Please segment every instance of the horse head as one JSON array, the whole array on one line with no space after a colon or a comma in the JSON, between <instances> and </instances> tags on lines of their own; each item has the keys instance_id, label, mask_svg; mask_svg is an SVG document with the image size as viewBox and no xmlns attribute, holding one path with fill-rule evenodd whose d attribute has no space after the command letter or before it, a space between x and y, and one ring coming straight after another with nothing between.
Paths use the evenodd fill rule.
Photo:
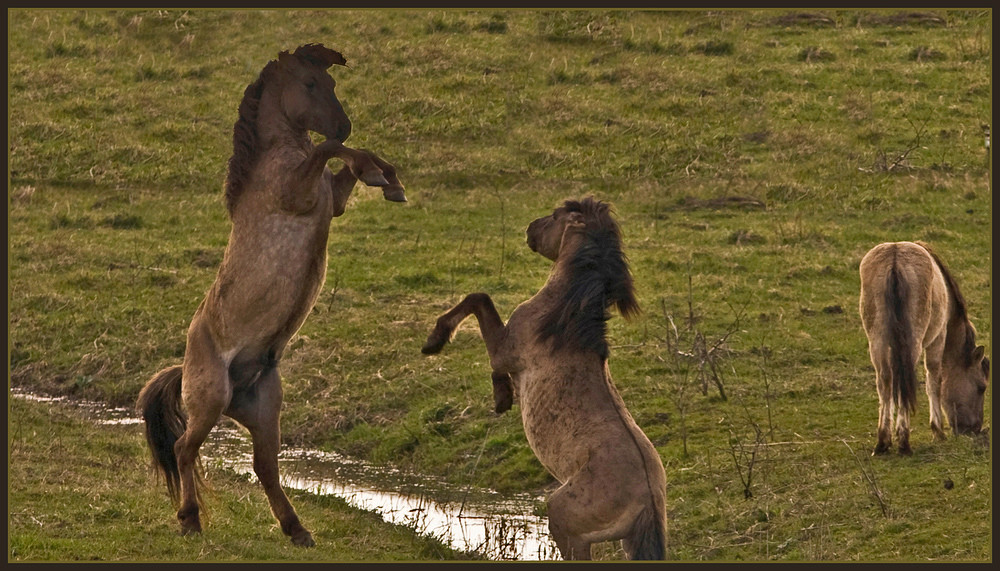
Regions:
<instances>
[{"instance_id":1,"label":"horse head","mask_svg":"<svg viewBox=\"0 0 1000 571\"><path fill-rule=\"evenodd\" d=\"M316 132L326 137L343 142L350 136L352 125L335 93L336 82L326 70L333 65L347 65L343 55L320 44L305 44L290 54L286 51L279 53L278 65L282 86L280 101L281 109L292 125L303 130Z\"/></svg>"},{"instance_id":2,"label":"horse head","mask_svg":"<svg viewBox=\"0 0 1000 571\"><path fill-rule=\"evenodd\" d=\"M530 249L553 261L557 260L567 228L577 231L585 229L586 224L578 202L567 201L565 205L557 208L550 215L536 219L530 223L526 231L527 243Z\"/></svg>"},{"instance_id":3,"label":"horse head","mask_svg":"<svg viewBox=\"0 0 1000 571\"><path fill-rule=\"evenodd\" d=\"M554 311L542 320L542 336L546 337L583 327L575 336L593 340L592 345L606 357L606 345L603 339L607 308L614 305L622 316L628 318L640 312L634 289L633 281L626 257L622 250L620 229L613 217L610 204L588 197L580 201L568 200L549 215L537 219L530 223L526 231L528 246L534 251L557 263L554 272L566 272L570 284L564 301L567 308L573 308L571 312ZM583 341L584 346L590 345L591 341Z\"/></svg>"},{"instance_id":4,"label":"horse head","mask_svg":"<svg viewBox=\"0 0 1000 571\"><path fill-rule=\"evenodd\" d=\"M965 359L946 368L942 388L943 407L953 430L956 434L977 434L982 431L984 398L989 376L989 359L985 355L985 346L975 346L972 342L974 348L967 351Z\"/></svg>"}]
</instances>

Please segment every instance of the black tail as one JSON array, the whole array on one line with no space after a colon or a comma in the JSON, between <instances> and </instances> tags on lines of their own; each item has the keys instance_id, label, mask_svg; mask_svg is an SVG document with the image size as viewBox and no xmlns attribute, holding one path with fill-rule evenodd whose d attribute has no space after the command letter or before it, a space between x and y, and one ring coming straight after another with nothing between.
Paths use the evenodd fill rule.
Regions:
<instances>
[{"instance_id":1,"label":"black tail","mask_svg":"<svg viewBox=\"0 0 1000 571\"><path fill-rule=\"evenodd\" d=\"M665 525L663 518L665 514L660 513L651 506L647 506L637 517L629 534L622 542L630 560L662 560L666 559Z\"/></svg>"},{"instance_id":2,"label":"black tail","mask_svg":"<svg viewBox=\"0 0 1000 571\"><path fill-rule=\"evenodd\" d=\"M888 273L885 295L887 311L889 342L891 355L890 359L891 389L897 410L908 409L911 414L915 413L917 386L915 362L917 357L913 354L912 339L912 331L907 306L910 293L908 284L901 277L894 261Z\"/></svg>"},{"instance_id":3,"label":"black tail","mask_svg":"<svg viewBox=\"0 0 1000 571\"><path fill-rule=\"evenodd\" d=\"M145 432L148 445L152 454L152 470L164 476L170 497L174 504L178 504L180 478L174 446L186 427L186 421L180 407L182 367L178 365L163 370L156 374L141 391L137 401L137 408L145 422Z\"/></svg>"}]
</instances>

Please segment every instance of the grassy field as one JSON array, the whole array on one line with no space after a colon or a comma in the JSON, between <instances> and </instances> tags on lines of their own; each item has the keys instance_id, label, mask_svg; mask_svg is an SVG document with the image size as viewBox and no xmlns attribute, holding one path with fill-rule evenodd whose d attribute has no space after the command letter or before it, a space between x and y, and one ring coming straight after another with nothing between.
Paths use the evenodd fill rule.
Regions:
<instances>
[{"instance_id":1,"label":"grassy field","mask_svg":"<svg viewBox=\"0 0 1000 571\"><path fill-rule=\"evenodd\" d=\"M332 221L327 281L318 304L285 353L283 431L285 443L321 448L502 491L544 490L554 485L525 442L517 406L506 415L493 415L488 358L474 321L467 322L439 356L418 352L437 315L472 291L490 292L504 317L542 286L551 264L524 246L524 227L565 200L592 194L615 205L644 313L634 321L610 320L611 373L634 417L660 451L668 476L669 558L679 560L979 561L992 559L991 453L984 442L967 438L932 442L922 393L908 457L871 458L877 411L874 377L857 311L859 258L879 241L925 240L946 260L962 288L981 343L991 348L991 185L982 126L991 123L991 11L782 11L107 11L62 9L9 11L9 346L12 385L129 406L150 376L183 357L187 324L216 273L230 231L221 192L239 97L268 60L303 43L321 42L344 53L351 67L333 70L340 98L355 124L350 146L371 148L397 166L410 203L387 204L376 189L357 188L345 215ZM160 560L192 556L174 535L167 499L151 499L149 530ZM129 446L97 454L143 457L135 426ZM261 493L253 517L261 534L269 517ZM32 524L12 516L20 509L12 496L9 520L18 534ZM991 388L987 389L986 424L991 425ZM110 548L97 557L129 559ZM276 552L246 557L298 557ZM70 558L74 545L52 558Z\"/></svg>"},{"instance_id":2,"label":"grassy field","mask_svg":"<svg viewBox=\"0 0 1000 571\"><path fill-rule=\"evenodd\" d=\"M284 537L258 486L228 470L206 466L211 483L206 532L201 535L179 537L174 522L166 516L163 489L150 485L144 438L134 425L97 425L80 419L64 408L12 398L9 413L8 494L8 561L178 561L229 562L250 560L329 561L394 561L469 559L470 555L452 550L436 540L418 535L407 527L388 524L377 514L350 508L342 499L288 491L304 521L312 524L317 546L314 550L298 548Z\"/></svg>"}]
</instances>

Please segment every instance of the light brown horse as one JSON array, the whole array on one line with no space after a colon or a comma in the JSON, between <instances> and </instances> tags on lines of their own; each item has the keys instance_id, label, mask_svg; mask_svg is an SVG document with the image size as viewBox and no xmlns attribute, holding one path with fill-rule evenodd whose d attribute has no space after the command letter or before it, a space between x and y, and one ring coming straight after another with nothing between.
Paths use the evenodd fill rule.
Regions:
<instances>
[{"instance_id":1,"label":"light brown horse","mask_svg":"<svg viewBox=\"0 0 1000 571\"><path fill-rule=\"evenodd\" d=\"M909 418L916 408L918 359L923 352L926 374L926 392L929 398L930 426L936 439L944 439L942 409L955 435L977 433L982 430L984 397L989 375L989 362L983 346L976 346L976 332L967 315L965 301L953 277L937 255L923 243L898 242L878 244L864 256L860 264L861 287L860 312L869 343L869 353L875 369L879 400L878 441L872 455L886 453L891 448L893 415L899 454L912 454L909 442Z\"/></svg>"},{"instance_id":2,"label":"light brown horse","mask_svg":"<svg viewBox=\"0 0 1000 571\"><path fill-rule=\"evenodd\" d=\"M266 64L257 80L246 88L235 127L224 196L233 226L217 278L196 312L189 327L183 364L160 371L142 390L136 404L143 417L154 466L164 477L183 533L201 532L198 450L223 413L247 427L253 440L253 466L283 532L297 545L314 546L310 532L303 527L279 483L277 455L280 447L279 420L282 392L278 368L286 344L307 318L324 283L327 263L327 243L331 218L342 214L356 181L382 188L386 200L405 201L404 191L391 165L370 152L350 149L341 144L351 133L351 124L334 92L335 82L326 70L334 64L347 64L342 54L311 43ZM335 156L346 164L336 175L325 166ZM327 137L323 143L313 145L309 130Z\"/></svg>"},{"instance_id":3,"label":"light brown horse","mask_svg":"<svg viewBox=\"0 0 1000 571\"><path fill-rule=\"evenodd\" d=\"M438 353L464 318L475 313L491 361L496 412L508 411L516 393L527 439L539 462L562 484L548 499L548 519L551 533L564 559L590 559L592 543L621 539L629 559L664 559L666 528L665 497L666 475L657 450L633 420L612 382L607 361L606 323L611 305L627 318L638 312L630 271L621 247L620 231L608 204L589 198L579 201L567 201L550 215L533 221L526 230L529 248L556 262L543 289L515 309L505 326L488 294L474 293L439 318L422 351Z\"/></svg>"}]
</instances>

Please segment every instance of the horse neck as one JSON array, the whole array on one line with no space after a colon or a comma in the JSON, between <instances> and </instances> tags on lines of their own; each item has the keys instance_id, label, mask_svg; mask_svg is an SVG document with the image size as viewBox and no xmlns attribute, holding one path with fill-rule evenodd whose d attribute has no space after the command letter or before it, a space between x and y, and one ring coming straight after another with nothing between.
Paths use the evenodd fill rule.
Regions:
<instances>
[{"instance_id":1,"label":"horse neck","mask_svg":"<svg viewBox=\"0 0 1000 571\"><path fill-rule=\"evenodd\" d=\"M571 283L571 276L567 270L565 264L561 264L557 261L550 271L545 283L536 295L545 298L550 298L554 300L559 300L563 299Z\"/></svg>"},{"instance_id":2,"label":"horse neck","mask_svg":"<svg viewBox=\"0 0 1000 571\"><path fill-rule=\"evenodd\" d=\"M967 348L970 344L974 346L974 339L969 339L970 336L974 336L974 330L967 316L952 312L949 316L946 327L945 349L942 358L944 362L965 362Z\"/></svg>"},{"instance_id":3,"label":"horse neck","mask_svg":"<svg viewBox=\"0 0 1000 571\"><path fill-rule=\"evenodd\" d=\"M280 100L281 94L280 86L274 85L265 85L260 100L256 123L258 142L262 149L290 146L300 146L306 148L311 144L307 131L293 125L283 111Z\"/></svg>"},{"instance_id":4,"label":"horse neck","mask_svg":"<svg viewBox=\"0 0 1000 571\"><path fill-rule=\"evenodd\" d=\"M568 289L574 278L573 273L572 262L578 249L583 245L586 238L581 231L565 235L556 261L546 283L545 288L550 289L555 293L561 293Z\"/></svg>"}]
</instances>

